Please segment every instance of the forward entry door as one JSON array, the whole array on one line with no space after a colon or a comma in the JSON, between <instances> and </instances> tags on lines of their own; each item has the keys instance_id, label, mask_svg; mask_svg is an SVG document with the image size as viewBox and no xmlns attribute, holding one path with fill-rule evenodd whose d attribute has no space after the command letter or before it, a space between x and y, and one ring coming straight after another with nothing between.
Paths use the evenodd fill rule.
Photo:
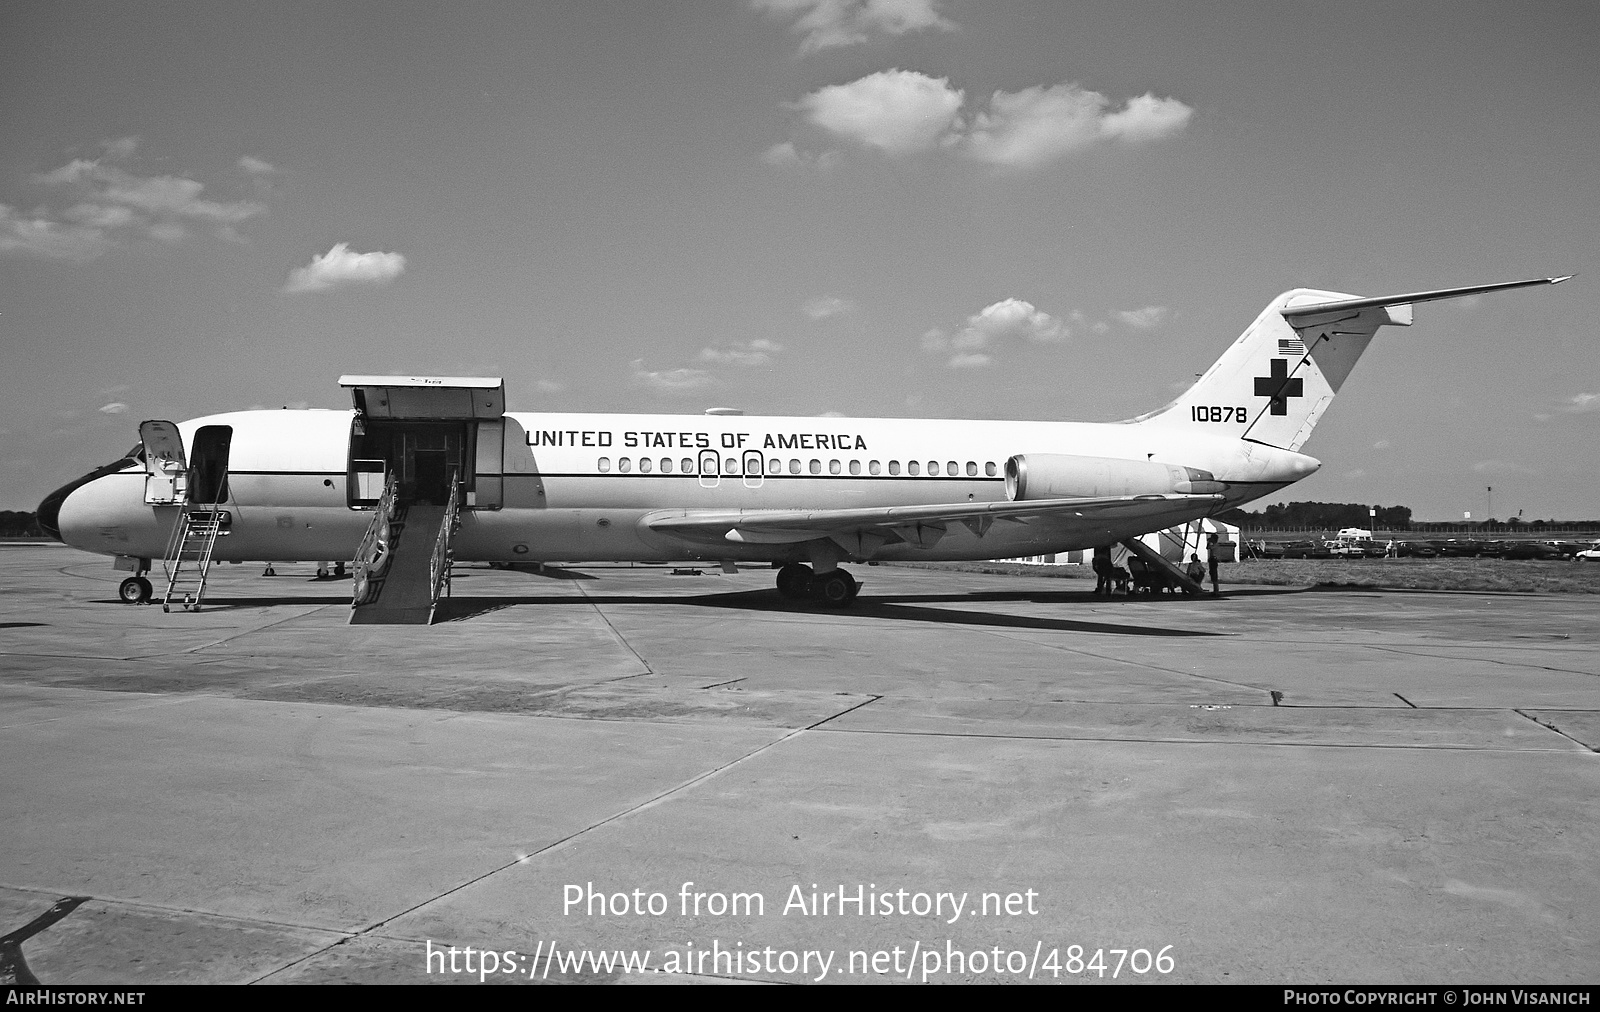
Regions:
<instances>
[{"instance_id":1,"label":"forward entry door","mask_svg":"<svg viewBox=\"0 0 1600 1012\"><path fill-rule=\"evenodd\" d=\"M147 473L145 495L146 504L163 505L183 504L186 500L188 480L186 459L182 437L176 424L166 420L148 420L141 423L139 431L143 446Z\"/></svg>"}]
</instances>

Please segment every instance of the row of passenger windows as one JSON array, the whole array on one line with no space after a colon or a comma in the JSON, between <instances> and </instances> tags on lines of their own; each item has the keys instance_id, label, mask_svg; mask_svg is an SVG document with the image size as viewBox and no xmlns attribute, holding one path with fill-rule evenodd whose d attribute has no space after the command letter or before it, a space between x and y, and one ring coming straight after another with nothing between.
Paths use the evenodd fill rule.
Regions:
<instances>
[{"instance_id":1,"label":"row of passenger windows","mask_svg":"<svg viewBox=\"0 0 1600 1012\"><path fill-rule=\"evenodd\" d=\"M662 473L673 473L675 460L666 456L655 461L650 458L639 458L636 463L631 457L621 457L616 462L616 470L627 474L635 468L643 474L658 470ZM885 473L884 465L878 460L866 461L832 459L826 462L827 473L834 475L845 473L861 475L865 466L866 473L873 475ZM728 475L762 475L763 460L758 454L751 454L746 457L743 469L738 458L728 457L722 462L723 472ZM926 462L926 473L931 476L962 476L963 468L959 461L942 462L931 460ZM812 458L806 466L800 459L790 458L787 465L788 474L799 475L808 471L813 475L823 474L824 461ZM765 459L766 474L777 475L784 473L784 461L775 457ZM677 465L682 474L696 474L696 460L685 456ZM904 465L905 474L916 476L923 473L924 462L912 460ZM968 460L964 466L965 476L976 477L980 475L980 463ZM887 462L887 473L894 476L902 474L902 463L896 459ZM598 470L602 473L611 472L613 464L610 457L599 457ZM997 464L991 461L981 465L984 476L993 477L998 473ZM717 463L707 454L705 473L715 473Z\"/></svg>"}]
</instances>

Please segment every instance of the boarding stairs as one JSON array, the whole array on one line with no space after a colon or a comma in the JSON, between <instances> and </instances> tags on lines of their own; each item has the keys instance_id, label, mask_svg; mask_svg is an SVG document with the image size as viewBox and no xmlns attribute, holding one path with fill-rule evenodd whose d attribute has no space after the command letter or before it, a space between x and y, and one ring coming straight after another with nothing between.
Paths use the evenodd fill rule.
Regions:
<instances>
[{"instance_id":1,"label":"boarding stairs","mask_svg":"<svg viewBox=\"0 0 1600 1012\"><path fill-rule=\"evenodd\" d=\"M448 502L442 506L428 502L404 503L396 497L394 480L391 476L354 562L354 592L350 624L432 624L440 598L449 595L454 536L460 525L459 481L451 481Z\"/></svg>"},{"instance_id":2,"label":"boarding stairs","mask_svg":"<svg viewBox=\"0 0 1600 1012\"><path fill-rule=\"evenodd\" d=\"M216 541L222 531L224 513L217 504L203 505L186 505L176 525L163 561L167 584L162 603L163 611L168 611L176 599L186 611L200 611Z\"/></svg>"},{"instance_id":3,"label":"boarding stairs","mask_svg":"<svg viewBox=\"0 0 1600 1012\"><path fill-rule=\"evenodd\" d=\"M1184 568L1167 559L1158 551L1150 547L1137 538L1130 538L1120 542L1128 551L1137 556L1159 573L1164 576L1167 582L1193 594L1205 594L1205 589L1202 584L1191 579Z\"/></svg>"}]
</instances>

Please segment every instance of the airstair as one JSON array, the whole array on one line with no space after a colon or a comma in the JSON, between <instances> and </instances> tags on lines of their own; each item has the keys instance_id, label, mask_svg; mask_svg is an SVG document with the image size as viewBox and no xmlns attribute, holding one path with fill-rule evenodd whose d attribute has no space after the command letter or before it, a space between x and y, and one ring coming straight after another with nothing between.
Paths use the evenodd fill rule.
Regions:
<instances>
[{"instance_id":1,"label":"airstair","mask_svg":"<svg viewBox=\"0 0 1600 1012\"><path fill-rule=\"evenodd\" d=\"M169 611L175 599L188 611L200 611L215 544L223 525L224 512L213 504L203 507L185 507L174 529L163 563L167 579L167 586L162 603L163 611Z\"/></svg>"},{"instance_id":2,"label":"airstair","mask_svg":"<svg viewBox=\"0 0 1600 1012\"><path fill-rule=\"evenodd\" d=\"M1191 579L1184 569L1166 558L1158 551L1150 547L1137 538L1130 538L1120 542L1128 551L1141 559L1158 572L1164 575L1169 582L1192 594L1205 594L1205 589L1202 584Z\"/></svg>"},{"instance_id":3,"label":"airstair","mask_svg":"<svg viewBox=\"0 0 1600 1012\"><path fill-rule=\"evenodd\" d=\"M459 527L459 481L451 481L448 502L442 506L428 502L401 503L397 498L395 480L391 476L354 561L354 591L350 624L431 624L440 598L449 594L454 535Z\"/></svg>"}]
</instances>

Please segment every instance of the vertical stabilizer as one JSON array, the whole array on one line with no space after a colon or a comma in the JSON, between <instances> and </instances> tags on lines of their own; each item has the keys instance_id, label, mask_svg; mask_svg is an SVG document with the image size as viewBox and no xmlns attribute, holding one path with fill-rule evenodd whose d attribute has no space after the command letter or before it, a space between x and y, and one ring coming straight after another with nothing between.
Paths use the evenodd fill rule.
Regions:
<instances>
[{"instance_id":1,"label":"vertical stabilizer","mask_svg":"<svg viewBox=\"0 0 1600 1012\"><path fill-rule=\"evenodd\" d=\"M1519 287L1558 283L1567 277L1552 278L1370 298L1300 288L1277 296L1223 355L1188 391L1163 409L1133 420L1151 426L1188 427L1211 434L1229 435L1296 452L1303 445L1377 331L1382 325L1410 326L1413 304Z\"/></svg>"}]
</instances>

